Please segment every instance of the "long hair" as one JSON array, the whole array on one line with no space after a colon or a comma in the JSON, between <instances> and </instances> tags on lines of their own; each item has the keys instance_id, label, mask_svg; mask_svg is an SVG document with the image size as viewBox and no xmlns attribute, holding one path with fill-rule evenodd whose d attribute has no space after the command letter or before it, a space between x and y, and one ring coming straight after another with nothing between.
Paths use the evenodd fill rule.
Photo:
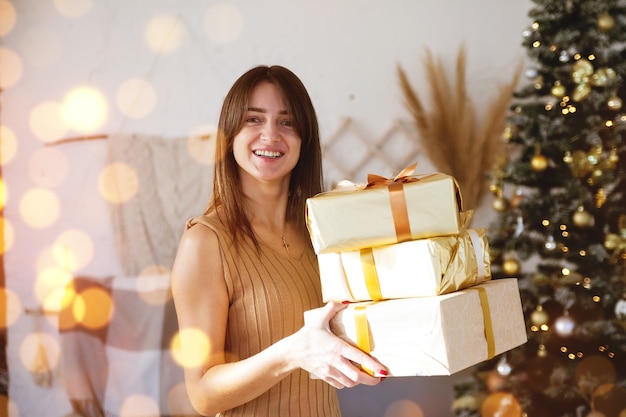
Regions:
<instances>
[{"instance_id":1,"label":"long hair","mask_svg":"<svg viewBox=\"0 0 626 417\"><path fill-rule=\"evenodd\" d=\"M299 159L291 174L286 215L287 220L295 222L302 233L306 233L305 214L306 199L322 191L323 182L321 150L318 121L315 110L309 95L301 80L294 73L282 66L258 66L249 70L236 80L224 100L218 125L214 172L213 192L205 214L216 210L227 226L235 243L247 235L251 238L258 249L258 243L245 210L247 202L240 186L239 170L233 152L233 140L242 128L250 96L255 86L264 81L270 82L278 88L289 113L292 117L294 127L301 139L301 147Z\"/></svg>"}]
</instances>

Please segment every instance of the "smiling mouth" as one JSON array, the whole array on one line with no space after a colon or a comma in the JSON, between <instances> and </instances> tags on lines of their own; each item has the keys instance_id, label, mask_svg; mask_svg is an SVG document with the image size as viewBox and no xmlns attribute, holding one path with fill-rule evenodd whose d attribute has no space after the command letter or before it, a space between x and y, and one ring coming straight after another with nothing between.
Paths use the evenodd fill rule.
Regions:
<instances>
[{"instance_id":1,"label":"smiling mouth","mask_svg":"<svg viewBox=\"0 0 626 417\"><path fill-rule=\"evenodd\" d=\"M253 152L256 156L270 158L276 158L280 157L284 154L283 153L275 151L257 150L253 151Z\"/></svg>"}]
</instances>

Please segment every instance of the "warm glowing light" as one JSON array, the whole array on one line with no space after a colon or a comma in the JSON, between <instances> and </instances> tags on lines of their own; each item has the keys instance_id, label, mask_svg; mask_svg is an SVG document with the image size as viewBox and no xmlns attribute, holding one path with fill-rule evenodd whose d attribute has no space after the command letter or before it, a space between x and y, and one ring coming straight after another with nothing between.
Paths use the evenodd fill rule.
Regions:
<instances>
[{"instance_id":1,"label":"warm glowing light","mask_svg":"<svg viewBox=\"0 0 626 417\"><path fill-rule=\"evenodd\" d=\"M63 108L61 104L56 102L43 102L35 107L30 114L29 124L32 132L37 138L44 142L49 142L59 139L64 136L68 129L63 117Z\"/></svg>"},{"instance_id":2,"label":"warm glowing light","mask_svg":"<svg viewBox=\"0 0 626 417\"><path fill-rule=\"evenodd\" d=\"M141 271L136 280L137 290L140 297L149 304L154 305L163 305L171 299L172 297L169 284L170 280L170 271L167 267L160 265L153 265Z\"/></svg>"},{"instance_id":3,"label":"warm glowing light","mask_svg":"<svg viewBox=\"0 0 626 417\"><path fill-rule=\"evenodd\" d=\"M0 175L0 208L4 208L5 207L8 200L8 191L3 178Z\"/></svg>"},{"instance_id":4,"label":"warm glowing light","mask_svg":"<svg viewBox=\"0 0 626 417\"><path fill-rule=\"evenodd\" d=\"M407 400L398 400L389 405L386 410L384 416L387 417L424 417L424 413L420 407L415 402Z\"/></svg>"},{"instance_id":5,"label":"warm glowing light","mask_svg":"<svg viewBox=\"0 0 626 417\"><path fill-rule=\"evenodd\" d=\"M223 44L231 42L237 39L240 35L243 29L243 19L241 14L235 6L225 3L219 3L210 7L205 14L204 19L204 29L210 40Z\"/></svg>"},{"instance_id":6,"label":"warm glowing light","mask_svg":"<svg viewBox=\"0 0 626 417\"><path fill-rule=\"evenodd\" d=\"M5 165L13 159L17 152L18 147L18 143L16 138L12 130L6 126L0 124L0 164Z\"/></svg>"},{"instance_id":7,"label":"warm glowing light","mask_svg":"<svg viewBox=\"0 0 626 417\"><path fill-rule=\"evenodd\" d=\"M109 322L112 316L114 307L113 302L110 296L105 290L98 288L89 288L75 295L72 306L72 312L76 321L91 329L97 329L106 326Z\"/></svg>"},{"instance_id":8,"label":"warm glowing light","mask_svg":"<svg viewBox=\"0 0 626 417\"><path fill-rule=\"evenodd\" d=\"M117 90L116 99L117 105L121 112L127 116L132 118L139 119L147 116L154 110L157 100L157 95L155 89L149 82L142 79L130 79L123 83Z\"/></svg>"},{"instance_id":9,"label":"warm glowing light","mask_svg":"<svg viewBox=\"0 0 626 417\"><path fill-rule=\"evenodd\" d=\"M57 325L60 331L71 329L75 327L78 322L74 316L72 307L74 302L76 299L77 294L73 286L68 285L65 290L61 299L60 305L62 312L59 317Z\"/></svg>"},{"instance_id":10,"label":"warm glowing light","mask_svg":"<svg viewBox=\"0 0 626 417\"><path fill-rule=\"evenodd\" d=\"M106 166L102 171L99 177L99 190L102 196L108 201L112 203L125 203L135 196L139 187L139 178L134 168L124 163L113 163Z\"/></svg>"},{"instance_id":11,"label":"warm glowing light","mask_svg":"<svg viewBox=\"0 0 626 417\"><path fill-rule=\"evenodd\" d=\"M80 132L93 132L100 128L106 119L108 111L108 105L102 93L98 90L92 87L78 87L68 93L63 100L63 116L68 126Z\"/></svg>"},{"instance_id":12,"label":"warm glowing light","mask_svg":"<svg viewBox=\"0 0 626 417\"><path fill-rule=\"evenodd\" d=\"M153 399L144 395L129 395L124 401L119 411L119 417L149 416L157 416L161 415L157 402Z\"/></svg>"},{"instance_id":13,"label":"warm glowing light","mask_svg":"<svg viewBox=\"0 0 626 417\"><path fill-rule=\"evenodd\" d=\"M164 54L172 52L180 47L184 34L184 27L179 18L169 15L159 15L150 19L145 30L145 38L150 48L155 51Z\"/></svg>"},{"instance_id":14,"label":"warm glowing light","mask_svg":"<svg viewBox=\"0 0 626 417\"><path fill-rule=\"evenodd\" d=\"M67 285L72 279L72 275L69 271L59 267L52 266L44 268L38 271L35 283L35 294L40 301L40 303L46 305L45 309L52 311L59 311L62 305L63 293Z\"/></svg>"},{"instance_id":15,"label":"warm glowing light","mask_svg":"<svg viewBox=\"0 0 626 417\"><path fill-rule=\"evenodd\" d=\"M0 217L0 222L2 222L2 228L4 232L4 240L0 239L0 254L3 254L10 250L14 243L15 235L13 227L9 220L3 217Z\"/></svg>"},{"instance_id":16,"label":"warm glowing light","mask_svg":"<svg viewBox=\"0 0 626 417\"><path fill-rule=\"evenodd\" d=\"M31 65L38 67L44 67L57 62L61 53L61 43L57 33L48 27L42 26L36 26L25 32L22 38L20 52L24 60Z\"/></svg>"},{"instance_id":17,"label":"warm glowing light","mask_svg":"<svg viewBox=\"0 0 626 417\"><path fill-rule=\"evenodd\" d=\"M561 272L563 276L567 276L570 275L571 271L567 268L562 268L562 271Z\"/></svg>"},{"instance_id":18,"label":"warm glowing light","mask_svg":"<svg viewBox=\"0 0 626 417\"><path fill-rule=\"evenodd\" d=\"M546 227L550 225L550 221L546 219L545 219L541 221L542 225Z\"/></svg>"},{"instance_id":19,"label":"warm glowing light","mask_svg":"<svg viewBox=\"0 0 626 417\"><path fill-rule=\"evenodd\" d=\"M94 256L94 245L90 236L84 232L79 230L69 230L62 233L55 241L52 249L53 257L58 265L68 271L75 271L89 264L92 260Z\"/></svg>"},{"instance_id":20,"label":"warm glowing light","mask_svg":"<svg viewBox=\"0 0 626 417\"><path fill-rule=\"evenodd\" d=\"M193 159L202 164L213 164L215 157L215 147L217 131L217 128L213 126L204 126L196 129L189 137L187 147L188 151Z\"/></svg>"},{"instance_id":21,"label":"warm glowing light","mask_svg":"<svg viewBox=\"0 0 626 417\"><path fill-rule=\"evenodd\" d=\"M69 170L69 164L65 154L56 148L44 147L35 150L29 160L28 169L29 174L34 183L43 187L53 187L62 183L67 177Z\"/></svg>"},{"instance_id":22,"label":"warm glowing light","mask_svg":"<svg viewBox=\"0 0 626 417\"><path fill-rule=\"evenodd\" d=\"M8 1L4 0L0 0L0 37L8 34L14 28L16 21L16 12L14 6Z\"/></svg>"},{"instance_id":23,"label":"warm glowing light","mask_svg":"<svg viewBox=\"0 0 626 417\"><path fill-rule=\"evenodd\" d=\"M3 75L0 78L0 89L6 89L15 85L21 79L23 71L23 64L18 54L11 49L4 47L0 47L0 73Z\"/></svg>"},{"instance_id":24,"label":"warm glowing light","mask_svg":"<svg viewBox=\"0 0 626 417\"><path fill-rule=\"evenodd\" d=\"M50 334L43 332L35 332L26 336L20 345L19 354L22 364L31 372L37 374L46 373L51 371L58 365L60 358L60 346L56 339Z\"/></svg>"},{"instance_id":25,"label":"warm glowing light","mask_svg":"<svg viewBox=\"0 0 626 417\"><path fill-rule=\"evenodd\" d=\"M0 288L0 311L4 312L4 314L0 315L0 328L5 329L15 323L21 315L22 311L22 306L19 298L16 293L9 289L5 288Z\"/></svg>"},{"instance_id":26,"label":"warm glowing light","mask_svg":"<svg viewBox=\"0 0 626 417\"><path fill-rule=\"evenodd\" d=\"M210 342L206 334L199 329L187 328L179 331L173 338L171 342L171 353L175 361L183 367L199 367L207 360L210 346Z\"/></svg>"},{"instance_id":27,"label":"warm glowing light","mask_svg":"<svg viewBox=\"0 0 626 417\"><path fill-rule=\"evenodd\" d=\"M71 18L77 18L82 16L88 12L92 7L92 0L54 0L54 5L59 13L64 16Z\"/></svg>"},{"instance_id":28,"label":"warm glowing light","mask_svg":"<svg viewBox=\"0 0 626 417\"><path fill-rule=\"evenodd\" d=\"M26 192L23 196L20 202L20 213L25 223L34 228L45 228L53 224L58 218L60 214L60 202L58 196L50 190L43 188L35 188Z\"/></svg>"}]
</instances>

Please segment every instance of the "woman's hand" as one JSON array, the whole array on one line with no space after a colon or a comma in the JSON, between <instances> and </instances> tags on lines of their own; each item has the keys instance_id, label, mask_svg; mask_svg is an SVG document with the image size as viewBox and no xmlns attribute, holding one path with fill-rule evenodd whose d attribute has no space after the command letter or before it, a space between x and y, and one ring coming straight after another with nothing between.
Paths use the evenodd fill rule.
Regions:
<instances>
[{"instance_id":1,"label":"woman's hand","mask_svg":"<svg viewBox=\"0 0 626 417\"><path fill-rule=\"evenodd\" d=\"M369 355L339 338L330 331L329 322L340 310L344 309L346 305L334 302L329 302L324 307L305 312L305 324L298 332L293 335L293 345L291 351L296 365L328 383L338 389L364 384L372 386L377 384L388 374L385 367ZM360 368L361 364L365 368L374 370L374 376L371 376Z\"/></svg>"}]
</instances>

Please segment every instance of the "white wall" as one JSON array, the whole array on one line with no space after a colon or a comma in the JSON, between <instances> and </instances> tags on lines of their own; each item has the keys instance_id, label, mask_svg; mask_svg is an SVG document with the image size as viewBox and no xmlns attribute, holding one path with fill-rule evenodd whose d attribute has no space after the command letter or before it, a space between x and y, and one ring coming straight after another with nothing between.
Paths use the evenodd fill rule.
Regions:
<instances>
[{"instance_id":1,"label":"white wall","mask_svg":"<svg viewBox=\"0 0 626 417\"><path fill-rule=\"evenodd\" d=\"M15 416L62 416L70 410L62 390L62 372L55 373L52 388L37 387L19 355L27 335L39 328L56 338L54 325L23 310L40 307L34 286L42 270L55 264L49 251L58 235L71 228L86 232L94 246L94 258L74 273L101 276L119 274L106 206L98 191L98 176L105 162L106 145L103 140L45 146L44 141L80 135L80 131L59 127L58 117L44 133L41 120L33 127L40 104L58 105L71 89L86 84L102 92L108 105L107 117L94 133L148 133L166 136L184 135L216 125L222 98L237 76L256 64L283 64L298 74L307 86L317 108L323 136L331 135L347 116L374 138L386 131L396 119L408 119L397 80L396 65L400 63L425 97L428 93L422 60L426 46L453 68L458 48L463 42L468 46L470 94L477 104L486 103L498 83L509 81L518 62L524 58L521 33L528 24L529 0L316 0L224 1L241 21L241 31L230 41L211 38L205 29L206 14L217 1L195 0L11 0L16 16L14 26L5 0L0 0L0 15L2 87L3 169L6 191L7 250L5 257L7 288L19 296L19 315L9 332L10 393ZM380 417L395 400L413 400L427 416L445 416L450 407L454 377L390 379L374 389L360 388L340 392L346 417ZM156 108L147 116L136 120L121 113L115 101L119 85L131 78L142 78L151 83L157 94ZM183 29L180 46L171 53L157 54L145 42L144 31L151 18L164 14L178 18ZM35 188L49 189L59 202L58 215L43 227L33 226L22 209L29 191ZM229 25L210 24L208 28L227 34L238 27L231 21ZM45 214L55 210L48 202L33 211L45 223ZM477 218L487 223L488 209ZM20 58L16 65L11 51Z\"/></svg>"}]
</instances>

